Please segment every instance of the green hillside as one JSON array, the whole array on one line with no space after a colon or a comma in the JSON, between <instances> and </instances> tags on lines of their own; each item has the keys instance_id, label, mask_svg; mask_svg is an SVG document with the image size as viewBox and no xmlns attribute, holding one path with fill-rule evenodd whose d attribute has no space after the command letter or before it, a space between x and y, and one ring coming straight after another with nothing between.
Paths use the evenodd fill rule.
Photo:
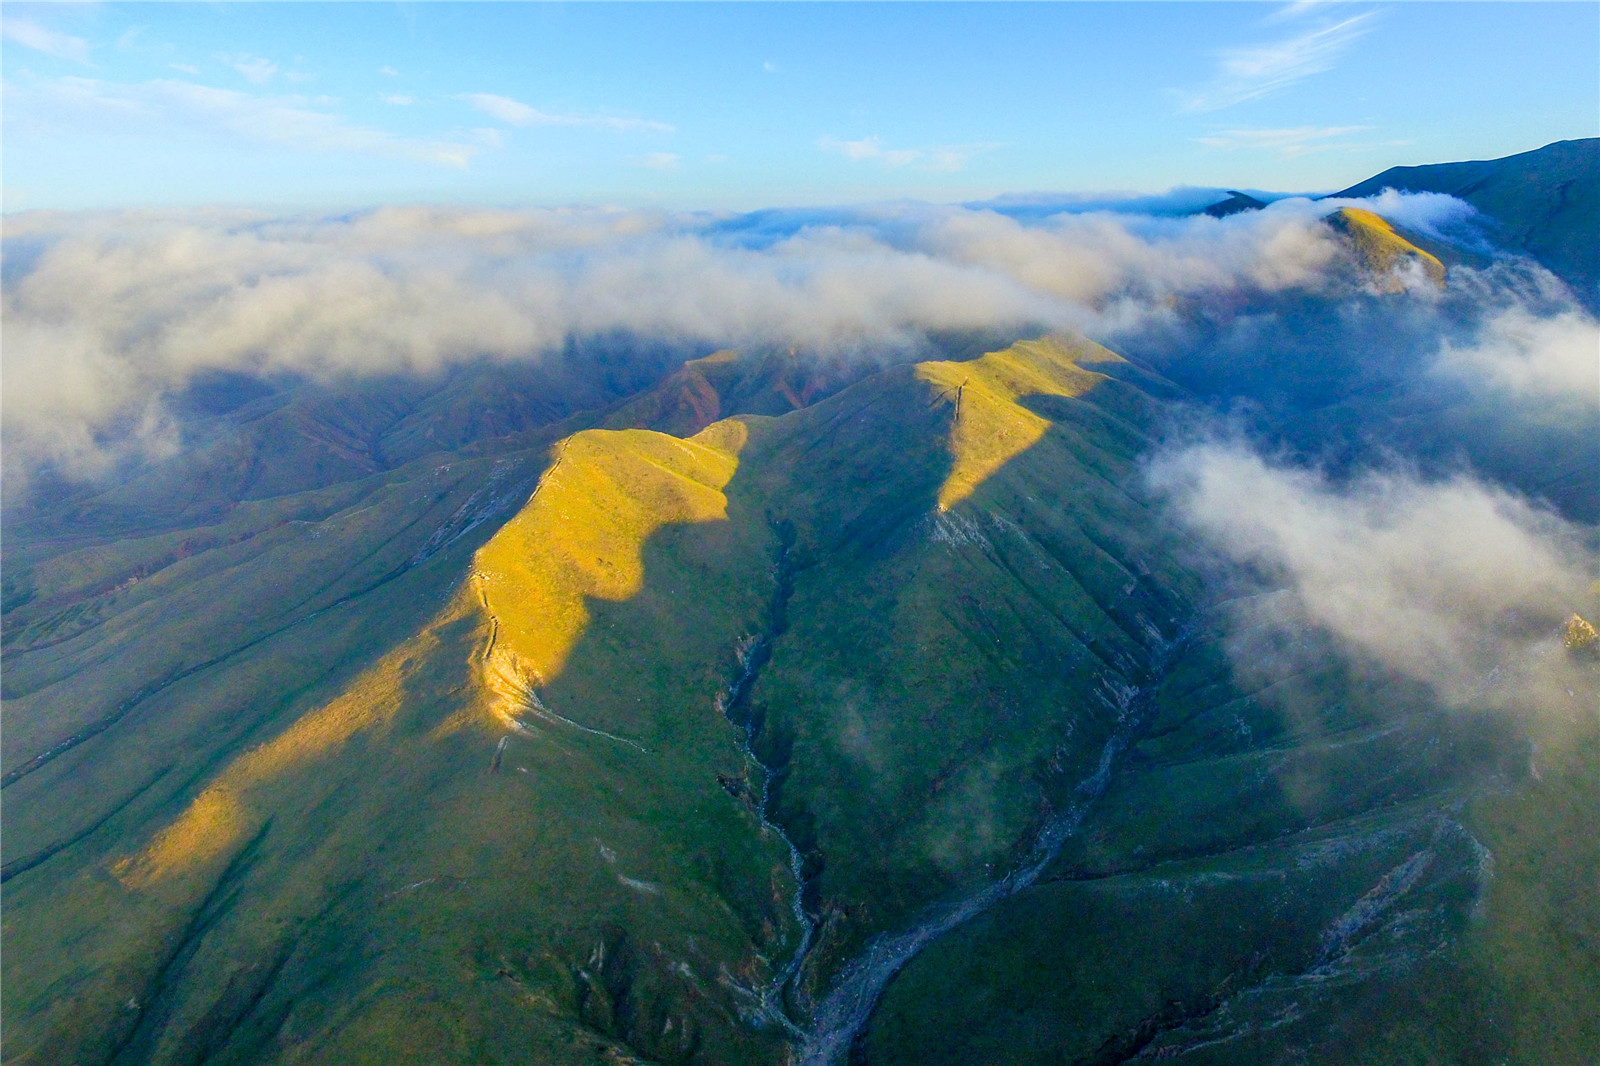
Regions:
<instances>
[{"instance_id":1,"label":"green hillside","mask_svg":"<svg viewBox=\"0 0 1600 1066\"><path fill-rule=\"evenodd\" d=\"M1357 208L1344 207L1328 216L1327 222L1349 242L1365 271L1374 279L1382 292L1404 292L1403 272L1408 269L1418 270L1428 281L1441 288L1446 285L1446 268L1438 256L1420 247L1396 230L1392 223L1375 213Z\"/></svg>"},{"instance_id":2,"label":"green hillside","mask_svg":"<svg viewBox=\"0 0 1600 1066\"><path fill-rule=\"evenodd\" d=\"M1493 720L1451 720L1394 679L1321 670L1247 679L1228 672L1216 606L1140 487L1138 464L1166 423L1173 386L1083 339L1051 336L990 353L859 371L797 395L782 358L725 354L687 365L651 391L571 421L237 507L215 522L76 541L39 536L7 551L18 594L6 616L5 1049L7 1062L831 1062L856 1040L865 1062L1123 1061L1142 1049L1197 1050L1224 1036L1262 1063L1363 1049L1364 1062L1446 1062L1484 1046L1529 1063L1600 1040L1583 1010L1598 968L1564 929L1593 927L1592 855L1552 851L1592 809L1597 743L1585 732L1541 739L1541 777L1530 780L1524 738Z\"/></svg>"},{"instance_id":3,"label":"green hillside","mask_svg":"<svg viewBox=\"0 0 1600 1066\"><path fill-rule=\"evenodd\" d=\"M1493 160L1395 167L1332 195L1339 197L1368 197L1390 187L1401 191L1445 193L1467 201L1496 223L1495 237L1503 246L1532 256L1570 284L1590 309L1600 307L1600 144L1600 138L1559 141L1539 149Z\"/></svg>"},{"instance_id":4,"label":"green hillside","mask_svg":"<svg viewBox=\"0 0 1600 1066\"><path fill-rule=\"evenodd\" d=\"M1343 245L1321 287L1174 298L1122 355L1076 334L950 333L870 357L769 347L709 352L612 336L526 364L470 363L437 375L321 381L209 375L170 397L184 447L81 482L45 470L3 497L3 1061L20 1064L499 1063L865 1066L1140 1062L1586 1065L1600 1059L1600 859L1592 824L1600 803L1600 659L1590 641L1600 587L1569 590L1565 648L1544 616L1495 619L1550 646L1538 711L1441 698L1305 624L1279 574L1223 562L1152 493L1146 464L1169 448L1226 430L1331 482L1373 467L1444 478L1466 471L1561 515L1591 552L1600 511L1600 412L1586 395L1517 395L1433 371L1443 342L1470 346L1487 314L1471 258L1348 207L1327 220ZM1520 158L1411 171L1529 223L1521 249L1578 263L1594 142L1566 142Z\"/></svg>"}]
</instances>

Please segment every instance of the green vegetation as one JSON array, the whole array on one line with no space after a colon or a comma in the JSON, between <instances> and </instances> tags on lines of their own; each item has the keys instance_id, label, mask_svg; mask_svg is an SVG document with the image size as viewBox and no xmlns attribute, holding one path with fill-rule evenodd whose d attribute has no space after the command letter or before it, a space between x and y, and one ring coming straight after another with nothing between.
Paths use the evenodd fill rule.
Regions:
<instances>
[{"instance_id":1,"label":"green vegetation","mask_svg":"<svg viewBox=\"0 0 1600 1066\"><path fill-rule=\"evenodd\" d=\"M1250 607L1261 623L1253 638L1234 624L1198 629L1162 685L1157 714L1082 834L1070 841L1042 883L1015 896L926 951L893 983L868 1032L868 1061L931 1063L1123 1062L1139 1054L1188 1062L1278 1061L1297 1055L1319 1061L1580 1063L1599 1038L1586 1007L1600 974L1592 934L1597 918L1593 849L1582 822L1600 796L1595 721L1574 701L1571 720L1510 721L1500 715L1440 711L1426 695L1383 675L1305 666L1332 661L1326 648L1277 646L1271 599ZM1230 669L1217 642L1256 639L1243 658L1254 671Z\"/></svg>"},{"instance_id":2,"label":"green vegetation","mask_svg":"<svg viewBox=\"0 0 1600 1066\"><path fill-rule=\"evenodd\" d=\"M1593 237L1600 228L1600 138L1555 142L1540 149L1493 160L1392 168L1334 195L1340 197L1367 197L1389 188L1405 191L1446 193L1465 200L1491 219L1494 238L1501 246L1530 255L1568 282L1591 311L1600 307L1600 246Z\"/></svg>"},{"instance_id":3,"label":"green vegetation","mask_svg":"<svg viewBox=\"0 0 1600 1066\"><path fill-rule=\"evenodd\" d=\"M1179 387L1083 338L1062 335L1002 344L977 336L937 338L935 359L885 365L723 351L668 369L662 352L598 358L595 379L480 367L434 383L210 390L193 449L100 488L55 486L8 519L5 585L5 1061L19 1063L792 1063L841 977L869 949L965 904L965 917L904 961L862 1029L853 1060L872 1064L1193 1062L1582 1063L1600 1054L1595 813L1600 804L1600 735L1585 691L1541 716L1457 708L1292 626L1280 595L1217 601L1196 554L1145 494L1139 465L1172 424ZM1235 382L1261 380L1280 424L1307 432L1412 419L1457 437L1487 419L1480 405L1435 405L1330 364L1268 352L1227 368ZM1346 209L1335 218L1371 271L1442 265L1375 215ZM1521 477L1582 479L1584 457L1540 466L1541 447L1503 434L1472 443ZM1564 633L1573 677L1600 682L1592 629L1576 614Z\"/></svg>"},{"instance_id":4,"label":"green vegetation","mask_svg":"<svg viewBox=\"0 0 1600 1066\"><path fill-rule=\"evenodd\" d=\"M1136 388L1086 369L1117 358L1085 342L1030 343L975 362L892 367L790 415L720 421L688 441L645 430L584 431L553 446L415 467L235 509L195 554L170 562L179 532L39 556L7 637L22 651L8 675L8 716L40 731L35 750L66 728L85 737L44 762L11 761L7 951L9 960L7 1057L19 1061L276 1057L295 1060L467 1057L580 1061L604 1048L653 1060L757 1061L779 1057L788 1035L760 998L799 945L785 846L754 809L757 775L720 703L747 640L782 619L752 700L758 758L774 770L774 812L806 854L809 909L829 916L788 1008L799 1017L854 943L1010 860L1041 809L1091 762L1109 724L1093 693L1107 668L1136 673L1154 633L1175 615L1161 588L1183 580L1135 528L1125 485L1154 407ZM296 573L328 568L321 548L362 559L343 582L319 588ZM85 698L70 721L35 711L64 683ZM144 743L114 760L93 756L135 721ZM472 514L533 497L497 534ZM253 582L304 589L297 615ZM778 605L773 566L786 542L793 574ZM361 552L360 530L411 532ZM173 641L171 626L201 617L211 624ZM1042 632L1029 621L1042 604L1059 622ZM1104 548L1153 553L1126 565Z\"/></svg>"},{"instance_id":5,"label":"green vegetation","mask_svg":"<svg viewBox=\"0 0 1600 1066\"><path fill-rule=\"evenodd\" d=\"M1403 272L1408 265L1416 264L1430 281L1442 288L1447 280L1445 266L1436 255L1422 249L1396 231L1392 224L1377 214L1363 209L1343 207L1328 216L1327 222L1348 239L1365 270L1374 277L1374 283L1383 292L1398 292L1404 290Z\"/></svg>"}]
</instances>

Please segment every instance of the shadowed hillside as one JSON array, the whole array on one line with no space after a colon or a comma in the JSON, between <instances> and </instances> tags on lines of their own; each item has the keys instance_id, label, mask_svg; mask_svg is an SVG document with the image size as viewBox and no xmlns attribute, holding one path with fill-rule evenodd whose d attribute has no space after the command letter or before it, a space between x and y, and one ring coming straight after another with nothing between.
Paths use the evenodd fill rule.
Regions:
<instances>
[{"instance_id":1,"label":"shadowed hillside","mask_svg":"<svg viewBox=\"0 0 1600 1066\"><path fill-rule=\"evenodd\" d=\"M1505 247L1532 256L1568 282L1591 310L1600 308L1600 154L1600 139L1558 141L1539 149L1499 159L1392 168L1333 195L1337 197L1368 197L1390 188L1403 191L1445 193L1467 201L1495 223L1495 239Z\"/></svg>"},{"instance_id":2,"label":"shadowed hillside","mask_svg":"<svg viewBox=\"0 0 1600 1066\"><path fill-rule=\"evenodd\" d=\"M1529 259L1474 256L1353 207L1321 219L1260 210L1298 283L1231 280L1150 301L1107 289L1094 312L1120 331L1117 352L1069 331L918 333L818 354L775 342L735 352L609 336L526 363L465 362L437 374L318 380L205 371L172 396L173 451L107 452L108 470L76 481L48 464L6 493L3 643L4 1061L22 1064L497 1063L830 1066L1182 1063L1587 1064L1600 1057L1595 814L1600 804L1595 558L1600 501L1600 416L1582 360L1594 323ZM1594 142L1566 142L1519 158L1420 170L1529 221L1518 248L1556 263L1586 202L1578 185ZM1160 220L1164 234L1250 235L1248 216Z\"/></svg>"}]
</instances>

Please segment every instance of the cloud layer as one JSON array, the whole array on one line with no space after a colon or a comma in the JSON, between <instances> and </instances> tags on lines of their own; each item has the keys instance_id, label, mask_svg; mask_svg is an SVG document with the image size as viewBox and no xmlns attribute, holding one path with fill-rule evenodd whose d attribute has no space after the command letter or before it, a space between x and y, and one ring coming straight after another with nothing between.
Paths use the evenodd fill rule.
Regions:
<instances>
[{"instance_id":1,"label":"cloud layer","mask_svg":"<svg viewBox=\"0 0 1600 1066\"><path fill-rule=\"evenodd\" d=\"M1331 635L1351 652L1429 686L1448 704L1478 706L1537 701L1540 691L1559 671L1559 625L1587 599L1594 568L1593 548L1583 530L1498 488L1464 476L1429 482L1404 472L1373 472L1338 486L1317 471L1272 465L1239 443L1209 443L1169 453L1151 467L1151 481L1171 499L1176 515L1200 536L1211 553L1259 571L1270 585L1289 592L1300 617Z\"/></svg>"},{"instance_id":2,"label":"cloud layer","mask_svg":"<svg viewBox=\"0 0 1600 1066\"><path fill-rule=\"evenodd\" d=\"M1549 317L1538 317L1521 306L1511 307L1485 323L1474 342L1460 346L1444 341L1434 370L1479 386L1495 389L1522 399L1543 399L1566 397L1600 404L1600 324L1580 313L1568 310Z\"/></svg>"},{"instance_id":3,"label":"cloud layer","mask_svg":"<svg viewBox=\"0 0 1600 1066\"><path fill-rule=\"evenodd\" d=\"M1173 314L1174 299L1190 297L1233 299L1288 290L1350 292L1341 245L1320 219L1330 205L1286 199L1263 211L1221 219L1068 212L1029 223L989 210L907 204L835 212L826 220L785 222L771 212L748 216L672 215L592 209L504 211L391 207L354 216L277 218L238 212L33 213L5 219L8 268L4 294L4 426L8 460L90 469L114 451L112 437L158 441L162 399L204 370L319 376L398 372L427 373L466 359L535 359L573 336L617 332L711 346L777 343L833 352L911 344L929 329L1074 327L1103 338ZM1420 228L1459 214L1460 204L1443 197L1394 198L1386 209ZM292 114L282 121L299 136L335 135Z\"/></svg>"}]
</instances>

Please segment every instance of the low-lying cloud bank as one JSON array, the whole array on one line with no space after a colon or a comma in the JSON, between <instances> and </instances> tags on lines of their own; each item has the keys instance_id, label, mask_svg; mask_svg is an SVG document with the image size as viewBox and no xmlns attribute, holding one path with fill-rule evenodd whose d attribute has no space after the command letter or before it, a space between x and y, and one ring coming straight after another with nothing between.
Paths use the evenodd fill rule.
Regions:
<instances>
[{"instance_id":1,"label":"low-lying cloud bank","mask_svg":"<svg viewBox=\"0 0 1600 1066\"><path fill-rule=\"evenodd\" d=\"M1521 306L1512 306L1486 323L1472 343L1461 345L1443 342L1434 368L1437 372L1520 397L1533 399L1567 397L1589 398L1600 404L1600 323L1578 312L1566 311L1540 318Z\"/></svg>"},{"instance_id":2,"label":"low-lying cloud bank","mask_svg":"<svg viewBox=\"0 0 1600 1066\"><path fill-rule=\"evenodd\" d=\"M1444 702L1458 706L1538 706L1559 703L1570 682L1561 646L1561 623L1592 598L1595 563L1593 534L1507 492L1464 475L1431 483L1404 472L1374 472L1337 486L1317 471L1274 465L1239 443L1207 443L1168 453L1150 467L1151 481L1210 553L1257 571L1267 584L1292 596L1295 615L1328 633L1347 650L1431 687Z\"/></svg>"},{"instance_id":3,"label":"low-lying cloud bank","mask_svg":"<svg viewBox=\"0 0 1600 1066\"><path fill-rule=\"evenodd\" d=\"M778 343L833 353L904 346L932 329L1074 327L1106 340L1167 315L1183 297L1238 299L1293 290L1337 296L1357 291L1341 244L1319 220L1335 205L1288 198L1259 211L1219 220L1105 212L1063 213L1030 222L987 209L905 204L845 210L824 219L779 211L732 217L582 209L507 211L391 207L352 216L281 218L225 211L28 214L5 219L4 428L8 467L46 462L70 472L91 472L120 450L157 448L174 438L162 401L200 372L219 370L318 377L390 372L429 373L470 358L537 359L571 336L620 333L712 346ZM1430 233L1465 224L1471 209L1447 196L1387 194L1378 207L1408 225Z\"/></svg>"}]
</instances>

